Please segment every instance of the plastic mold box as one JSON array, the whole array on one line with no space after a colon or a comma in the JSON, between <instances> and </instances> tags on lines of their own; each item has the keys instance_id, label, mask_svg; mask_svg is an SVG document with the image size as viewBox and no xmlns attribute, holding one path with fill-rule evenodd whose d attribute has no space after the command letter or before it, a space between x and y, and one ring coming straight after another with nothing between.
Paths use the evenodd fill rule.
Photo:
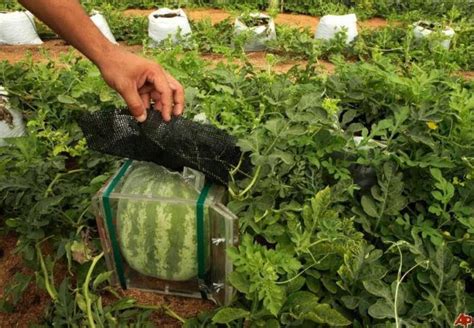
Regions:
<instances>
[{"instance_id":1,"label":"plastic mold box","mask_svg":"<svg viewBox=\"0 0 474 328\"><path fill-rule=\"evenodd\" d=\"M237 218L224 205L226 201L226 191L224 187L217 185L211 185L206 198L202 205L205 217L204 222L205 239L203 243L206 248L205 274L183 281L164 280L136 271L127 261L119 241L120 235L117 228L117 224L121 218L118 209L120 200L136 201L141 204L151 202L175 206L197 206L198 199L192 200L187 199L163 197L152 191L143 195L129 194L122 192L125 183L132 172L141 166L151 164L134 161L127 161L118 171L99 191L93 199L93 211L96 217L99 232L108 270L113 271L112 283L125 289L130 288L157 292L163 294L199 298L206 298L212 300L219 305L227 305L231 303L234 291L227 278L233 269L232 264L227 254L226 250L238 243L238 229ZM165 170L166 174L177 175L193 188L201 197L204 184L204 176L199 172L185 168L182 174L171 172L156 165L156 167ZM164 179L162 175L155 175L149 179Z\"/></svg>"}]
</instances>

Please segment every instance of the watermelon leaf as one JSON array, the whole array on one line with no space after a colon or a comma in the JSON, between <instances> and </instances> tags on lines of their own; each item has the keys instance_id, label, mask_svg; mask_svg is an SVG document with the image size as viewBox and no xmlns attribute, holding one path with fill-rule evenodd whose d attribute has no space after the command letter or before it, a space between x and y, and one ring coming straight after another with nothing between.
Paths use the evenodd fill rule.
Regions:
<instances>
[{"instance_id":1,"label":"watermelon leaf","mask_svg":"<svg viewBox=\"0 0 474 328\"><path fill-rule=\"evenodd\" d=\"M239 308L231 307L227 307L229 308L224 308L220 310L216 313L212 319L213 323L226 324L236 320L248 317L250 313L249 311Z\"/></svg>"}]
</instances>

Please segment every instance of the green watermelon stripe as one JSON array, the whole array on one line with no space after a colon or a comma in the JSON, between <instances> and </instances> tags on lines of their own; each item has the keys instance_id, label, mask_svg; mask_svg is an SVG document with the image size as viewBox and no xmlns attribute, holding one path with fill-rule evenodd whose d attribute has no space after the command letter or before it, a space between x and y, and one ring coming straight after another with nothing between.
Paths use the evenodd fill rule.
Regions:
<instances>
[{"instance_id":1,"label":"green watermelon stripe","mask_svg":"<svg viewBox=\"0 0 474 328\"><path fill-rule=\"evenodd\" d=\"M170 247L166 255L166 262L168 265L168 279L172 279L173 275L180 275L180 270L181 260L179 256L180 251L183 247L184 243L184 235L186 232L186 205L178 204L174 204L174 215L170 219L170 228L167 239L169 240L169 244L171 244L171 237L173 240L173 247Z\"/></svg>"},{"instance_id":2,"label":"green watermelon stripe","mask_svg":"<svg viewBox=\"0 0 474 328\"><path fill-rule=\"evenodd\" d=\"M197 255L196 244L197 246L196 237L196 230L194 225L191 220L186 220L185 227L183 230L183 246L180 250L178 255L181 260L181 274L188 271L193 272L197 272ZM194 208L189 206L187 210L186 216L188 216L194 219Z\"/></svg>"},{"instance_id":3,"label":"green watermelon stripe","mask_svg":"<svg viewBox=\"0 0 474 328\"><path fill-rule=\"evenodd\" d=\"M158 269L160 258L155 258L155 249L154 245L155 235L155 222L152 220L144 220L144 238L140 241L142 246L141 247L144 251L142 255L146 257L142 260L144 261L144 266L143 266L146 270L146 274L150 275ZM144 217L148 218L154 216L154 210L152 206L142 206L145 213Z\"/></svg>"},{"instance_id":4,"label":"green watermelon stripe","mask_svg":"<svg viewBox=\"0 0 474 328\"><path fill-rule=\"evenodd\" d=\"M169 213L169 209L167 204L162 203L154 209L155 216L153 216L159 223L155 229L155 238L154 242L155 256L153 260L160 261L158 268L159 276L164 279L168 279L168 265L164 259L166 259L166 255L171 247L172 247L169 238L169 233L171 226L171 220L172 215Z\"/></svg>"}]
</instances>

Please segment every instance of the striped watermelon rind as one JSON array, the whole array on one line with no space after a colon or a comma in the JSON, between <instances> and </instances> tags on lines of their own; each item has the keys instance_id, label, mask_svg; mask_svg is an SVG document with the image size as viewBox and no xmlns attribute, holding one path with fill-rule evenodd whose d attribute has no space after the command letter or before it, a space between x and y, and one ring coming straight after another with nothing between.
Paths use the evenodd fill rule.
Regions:
<instances>
[{"instance_id":1,"label":"striped watermelon rind","mask_svg":"<svg viewBox=\"0 0 474 328\"><path fill-rule=\"evenodd\" d=\"M150 163L140 163L131 167L120 189L121 196L118 202L117 211L117 230L118 240L123 257L131 268L145 275L171 281L185 281L196 277L198 272L196 222L196 202L200 194L177 173L172 173L163 167ZM209 216L207 206L205 206L204 214L205 238L205 252L209 259Z\"/></svg>"}]
</instances>

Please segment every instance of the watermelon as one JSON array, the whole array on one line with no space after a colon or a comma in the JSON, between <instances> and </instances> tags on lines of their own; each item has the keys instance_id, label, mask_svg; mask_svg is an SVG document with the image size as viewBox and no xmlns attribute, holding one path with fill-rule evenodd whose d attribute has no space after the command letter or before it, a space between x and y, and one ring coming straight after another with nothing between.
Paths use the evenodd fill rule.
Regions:
<instances>
[{"instance_id":1,"label":"watermelon","mask_svg":"<svg viewBox=\"0 0 474 328\"><path fill-rule=\"evenodd\" d=\"M196 214L196 202L200 194L193 186L186 182L180 174L170 172L163 167L150 163L133 164L126 176L120 190L121 197L118 202L117 211L117 234L122 255L131 268L145 275L171 281L185 281L197 276L198 270L197 249ZM208 211L205 206L204 217L206 254L209 255Z\"/></svg>"}]
</instances>

